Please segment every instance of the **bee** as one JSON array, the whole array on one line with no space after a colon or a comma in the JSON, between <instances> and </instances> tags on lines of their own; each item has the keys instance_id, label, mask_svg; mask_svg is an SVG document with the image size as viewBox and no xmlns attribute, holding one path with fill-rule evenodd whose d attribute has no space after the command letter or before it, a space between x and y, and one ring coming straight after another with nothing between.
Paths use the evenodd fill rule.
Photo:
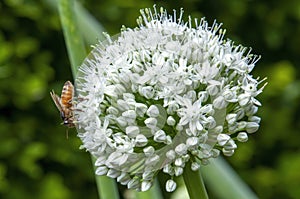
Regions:
<instances>
[{"instance_id":1,"label":"bee","mask_svg":"<svg viewBox=\"0 0 300 199\"><path fill-rule=\"evenodd\" d=\"M68 127L68 128L72 128L76 126L74 124L73 107L74 87L72 83L70 81L66 81L62 89L61 97L57 96L53 90L50 93L50 94L56 106L60 112L61 117L63 121L62 124ZM68 131L67 129L66 136L68 139Z\"/></svg>"}]
</instances>

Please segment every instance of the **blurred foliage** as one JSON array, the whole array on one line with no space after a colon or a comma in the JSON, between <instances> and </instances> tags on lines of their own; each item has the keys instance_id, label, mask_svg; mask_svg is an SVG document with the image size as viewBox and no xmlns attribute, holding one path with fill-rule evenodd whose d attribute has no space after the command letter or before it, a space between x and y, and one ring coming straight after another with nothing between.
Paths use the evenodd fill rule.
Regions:
<instances>
[{"instance_id":1,"label":"blurred foliage","mask_svg":"<svg viewBox=\"0 0 300 199\"><path fill-rule=\"evenodd\" d=\"M30 198L58 199L97 198L96 189L91 162L88 154L79 149L80 141L75 135L75 130L71 129L68 141L65 135L66 128L59 125L60 121L59 114L50 98L49 92L53 87L58 93L64 82L72 78L62 32L56 9L45 0L1 0L0 5L0 125L0 198L12 199L19 198L25 199ZM183 1L175 0L156 1L150 0L102 0L98 1L86 0L80 2L106 29L112 35L118 33L121 26L135 27L140 8L151 7L155 2L158 6L164 6L170 11L183 7L186 13L199 18L204 16L211 23L215 20L222 22L227 30L226 36L241 44L252 47L254 53L263 55L254 71L255 76L268 77L269 83L264 92L259 98L263 104L258 114L262 117L261 127L258 133L252 135L247 143L240 144L235 155L227 159L240 175L251 187L260 198L300 198L300 192L300 115L300 36L300 0L214 0L187 0ZM209 189L209 194L213 196L213 190Z\"/></svg>"}]
</instances>

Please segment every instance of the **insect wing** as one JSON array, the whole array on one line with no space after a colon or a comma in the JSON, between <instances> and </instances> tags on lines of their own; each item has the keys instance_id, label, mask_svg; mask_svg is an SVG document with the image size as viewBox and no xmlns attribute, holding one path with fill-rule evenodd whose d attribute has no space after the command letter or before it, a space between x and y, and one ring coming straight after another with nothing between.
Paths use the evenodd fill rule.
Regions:
<instances>
[{"instance_id":1,"label":"insect wing","mask_svg":"<svg viewBox=\"0 0 300 199\"><path fill-rule=\"evenodd\" d=\"M62 108L60 97L56 95L54 91L50 92L50 94L52 98L52 99L54 102L56 106L61 113L63 112L63 106Z\"/></svg>"}]
</instances>

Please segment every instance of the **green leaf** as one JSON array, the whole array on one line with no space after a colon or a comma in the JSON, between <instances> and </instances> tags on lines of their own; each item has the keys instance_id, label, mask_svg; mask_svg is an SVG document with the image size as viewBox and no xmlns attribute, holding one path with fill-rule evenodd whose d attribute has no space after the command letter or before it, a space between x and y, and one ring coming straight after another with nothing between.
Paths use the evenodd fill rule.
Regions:
<instances>
[{"instance_id":1,"label":"green leaf","mask_svg":"<svg viewBox=\"0 0 300 199\"><path fill-rule=\"evenodd\" d=\"M201 168L203 176L210 188L218 198L227 199L239 199L243 198L252 199L256 199L258 198L250 189L240 178L235 172L228 164L223 158L220 157L215 159L211 160L209 165L203 166Z\"/></svg>"},{"instance_id":2,"label":"green leaf","mask_svg":"<svg viewBox=\"0 0 300 199\"><path fill-rule=\"evenodd\" d=\"M64 34L66 44L69 57L74 79L76 76L77 70L86 56L86 52L82 36L80 32L77 30L79 30L74 11L74 1L72 0L60 0L59 3L59 10L60 18Z\"/></svg>"}]
</instances>

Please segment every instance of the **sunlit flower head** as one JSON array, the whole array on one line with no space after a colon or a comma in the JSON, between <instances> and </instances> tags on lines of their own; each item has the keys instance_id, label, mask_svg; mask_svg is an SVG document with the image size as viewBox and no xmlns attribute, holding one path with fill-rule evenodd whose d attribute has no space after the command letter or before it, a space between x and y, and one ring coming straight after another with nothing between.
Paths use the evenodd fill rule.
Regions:
<instances>
[{"instance_id":1,"label":"sunlit flower head","mask_svg":"<svg viewBox=\"0 0 300 199\"><path fill-rule=\"evenodd\" d=\"M258 59L243 47L223 38L225 33L216 22L211 26L203 19L194 21L190 16L187 22L182 21L183 10L170 16L163 8L158 11L154 8L141 10L141 17L137 20L139 27L132 29L123 27L120 34L113 38L108 36L105 42L97 44L90 55L81 66L76 81L76 90L78 97L76 104L75 114L79 136L83 142L82 146L96 158L97 175L106 175L133 189L145 191L150 188L157 173L161 170L170 175L170 179L166 182L166 191L174 191L176 184L173 178L182 175L187 162L191 162L191 169L196 170L203 164L207 164L211 158L217 157L222 153L227 156L232 156L237 148L236 142L246 142L249 134L253 133L258 130L260 118L255 115L261 103L255 97L263 91L262 81L249 75Z\"/></svg>"}]
</instances>

